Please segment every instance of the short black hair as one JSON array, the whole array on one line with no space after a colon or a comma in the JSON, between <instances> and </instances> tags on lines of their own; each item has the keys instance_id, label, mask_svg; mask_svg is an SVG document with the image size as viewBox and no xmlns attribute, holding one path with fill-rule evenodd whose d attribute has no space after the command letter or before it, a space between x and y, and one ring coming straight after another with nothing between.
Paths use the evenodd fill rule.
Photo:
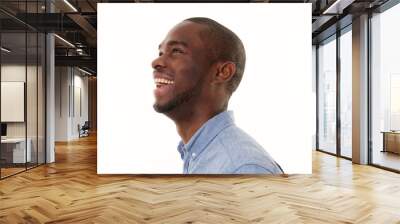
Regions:
<instances>
[{"instance_id":1,"label":"short black hair","mask_svg":"<svg viewBox=\"0 0 400 224\"><path fill-rule=\"evenodd\" d=\"M188 21L206 26L206 32L204 36L206 37L208 42L212 45L209 49L213 51L212 54L213 59L217 61L229 61L233 62L236 66L236 71L235 73L229 82L227 88L227 89L231 95L237 88L242 78L244 72L245 66L246 57L244 45L238 36L233 32L229 29L217 22L209 18L203 17L194 17L183 20Z\"/></svg>"}]
</instances>

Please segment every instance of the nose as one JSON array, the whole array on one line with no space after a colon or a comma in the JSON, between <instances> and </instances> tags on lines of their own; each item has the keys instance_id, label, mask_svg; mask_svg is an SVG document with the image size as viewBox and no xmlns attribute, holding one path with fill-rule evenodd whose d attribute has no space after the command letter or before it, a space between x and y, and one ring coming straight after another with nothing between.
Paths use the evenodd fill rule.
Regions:
<instances>
[{"instance_id":1,"label":"nose","mask_svg":"<svg viewBox=\"0 0 400 224\"><path fill-rule=\"evenodd\" d=\"M152 64L151 65L153 69L158 70L159 70L166 67L165 64L165 62L162 55L153 60Z\"/></svg>"}]
</instances>

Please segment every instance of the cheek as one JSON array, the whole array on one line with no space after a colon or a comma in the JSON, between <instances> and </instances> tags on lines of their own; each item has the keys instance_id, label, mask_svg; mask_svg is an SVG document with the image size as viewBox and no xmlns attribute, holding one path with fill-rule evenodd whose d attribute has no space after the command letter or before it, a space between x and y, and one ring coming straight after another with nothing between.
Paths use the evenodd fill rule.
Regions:
<instances>
[{"instance_id":1,"label":"cheek","mask_svg":"<svg viewBox=\"0 0 400 224\"><path fill-rule=\"evenodd\" d=\"M192 66L186 66L187 64L191 64L194 62L190 63L188 62L183 66L178 67L175 71L175 82L176 86L180 89L186 89L184 90L190 89L198 85L198 83L202 81L203 72L199 69L199 67L194 65Z\"/></svg>"}]
</instances>

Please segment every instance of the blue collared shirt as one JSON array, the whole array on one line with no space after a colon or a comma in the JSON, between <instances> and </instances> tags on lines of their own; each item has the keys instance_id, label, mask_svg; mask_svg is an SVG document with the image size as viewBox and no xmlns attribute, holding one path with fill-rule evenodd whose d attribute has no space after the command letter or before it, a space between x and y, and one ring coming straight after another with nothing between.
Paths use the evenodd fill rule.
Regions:
<instances>
[{"instance_id":1,"label":"blue collared shirt","mask_svg":"<svg viewBox=\"0 0 400 224\"><path fill-rule=\"evenodd\" d=\"M280 167L263 148L255 140L234 124L233 112L229 111L224 111L210 119L200 127L186 144L181 141L178 146L178 150L184 163L183 170L183 174L282 174L283 172Z\"/></svg>"}]
</instances>

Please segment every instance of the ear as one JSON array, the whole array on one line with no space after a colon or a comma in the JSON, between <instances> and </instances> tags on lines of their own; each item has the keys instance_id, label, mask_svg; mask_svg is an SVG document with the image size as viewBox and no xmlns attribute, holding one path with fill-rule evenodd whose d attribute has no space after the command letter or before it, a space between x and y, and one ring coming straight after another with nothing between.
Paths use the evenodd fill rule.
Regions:
<instances>
[{"instance_id":1,"label":"ear","mask_svg":"<svg viewBox=\"0 0 400 224\"><path fill-rule=\"evenodd\" d=\"M236 65L232 62L229 61L227 62L220 63L217 69L217 73L214 78L215 83L223 83L227 82L232 78L236 71Z\"/></svg>"}]
</instances>

